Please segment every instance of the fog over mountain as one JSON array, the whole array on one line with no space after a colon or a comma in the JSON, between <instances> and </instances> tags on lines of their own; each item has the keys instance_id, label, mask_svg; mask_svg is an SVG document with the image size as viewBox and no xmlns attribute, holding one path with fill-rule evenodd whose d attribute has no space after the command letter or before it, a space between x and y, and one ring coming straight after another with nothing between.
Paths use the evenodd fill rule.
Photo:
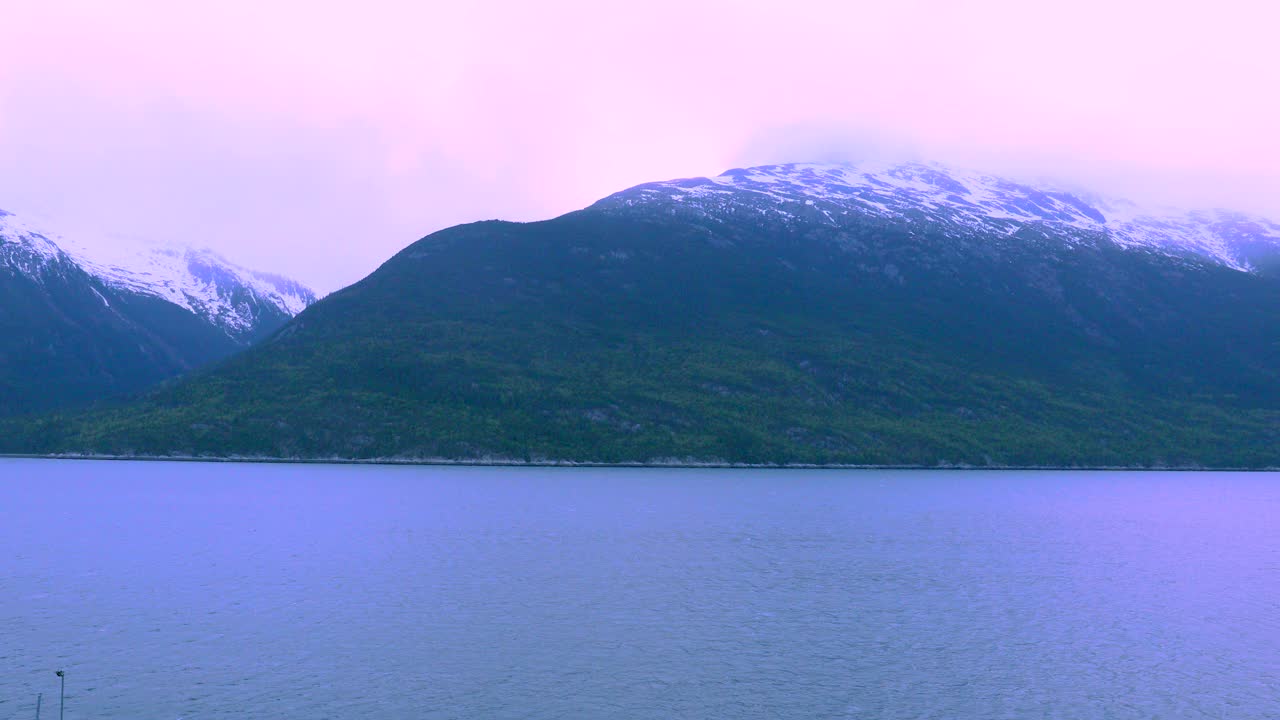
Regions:
<instances>
[{"instance_id":1,"label":"fog over mountain","mask_svg":"<svg viewBox=\"0 0 1280 720\"><path fill-rule=\"evenodd\" d=\"M662 177L714 176L732 167L891 155L890 160L935 161L1029 180L1044 177L1134 199L1280 215L1280 102L1270 90L1279 52L1270 37L1269 8L1241 0L1216 3L1211 14L1189 5L1088 0L1061 8L1013 1L872 3L655 0L638 13L632 5L556 0L522 7L490 0L453 6L373 0L352 8L233 0L196 12L147 0L106 4L26 3L8 9L0 31L0 197L16 209L51 216L69 234L107 231L158 239L181 237L255 267L283 268L323 293L357 280L414 239L456 223L491 218L534 221L584 206L612 191Z\"/></svg>"}]
</instances>

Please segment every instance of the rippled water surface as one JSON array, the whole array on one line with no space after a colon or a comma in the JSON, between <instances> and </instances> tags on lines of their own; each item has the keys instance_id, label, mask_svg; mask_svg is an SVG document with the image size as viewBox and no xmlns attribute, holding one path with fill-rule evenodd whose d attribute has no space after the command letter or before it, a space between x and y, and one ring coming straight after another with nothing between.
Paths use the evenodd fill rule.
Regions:
<instances>
[{"instance_id":1,"label":"rippled water surface","mask_svg":"<svg viewBox=\"0 0 1280 720\"><path fill-rule=\"evenodd\" d=\"M280 718L1064 718L1260 718L1280 716L1280 476L1260 474L497 469L130 463L0 460L0 718L33 718L36 694L45 693L45 718L57 716L57 667L67 669L67 719Z\"/></svg>"}]
</instances>

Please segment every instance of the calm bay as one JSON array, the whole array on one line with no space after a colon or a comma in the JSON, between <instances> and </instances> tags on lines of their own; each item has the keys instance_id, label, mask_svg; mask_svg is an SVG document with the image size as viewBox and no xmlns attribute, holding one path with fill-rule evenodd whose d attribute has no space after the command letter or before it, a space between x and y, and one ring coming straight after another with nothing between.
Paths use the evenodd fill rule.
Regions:
<instances>
[{"instance_id":1,"label":"calm bay","mask_svg":"<svg viewBox=\"0 0 1280 720\"><path fill-rule=\"evenodd\" d=\"M44 693L44 717L57 716L57 668L67 670L67 719L294 718L1247 718L1273 716L1280 704L1280 475L1266 473L889 471L493 468L1 460L0 465L0 719L34 718L37 693Z\"/></svg>"}]
</instances>

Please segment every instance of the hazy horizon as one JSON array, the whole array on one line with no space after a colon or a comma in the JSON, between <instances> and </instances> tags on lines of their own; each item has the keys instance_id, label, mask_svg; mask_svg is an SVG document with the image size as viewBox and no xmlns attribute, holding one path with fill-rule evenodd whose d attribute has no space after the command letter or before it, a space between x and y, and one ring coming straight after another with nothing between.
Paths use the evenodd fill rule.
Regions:
<instances>
[{"instance_id":1,"label":"hazy horizon","mask_svg":"<svg viewBox=\"0 0 1280 720\"><path fill-rule=\"evenodd\" d=\"M56 231L108 238L114 234L208 246L255 269L287 274L326 292L359 279L416 238L457 223L490 218L533 220L558 215L635 184L775 162L840 160L867 156L940 162L1022 177L1049 177L1105 193L1190 207L1224 207L1280 217L1280 102L1268 90L1280 53L1267 37L1275 12L1246 2L1222 2L1208 11L1150 2L1079 2L1068 12L1014 2L870 4L815 2L655 2L642 6L557 0L535 6L490 1L446 8L377 0L350 10L285 1L266 8L238 0L196 12L161 3L127 0L119 3L53 2L11 8L0 32L0 208L58 220Z\"/></svg>"}]
</instances>

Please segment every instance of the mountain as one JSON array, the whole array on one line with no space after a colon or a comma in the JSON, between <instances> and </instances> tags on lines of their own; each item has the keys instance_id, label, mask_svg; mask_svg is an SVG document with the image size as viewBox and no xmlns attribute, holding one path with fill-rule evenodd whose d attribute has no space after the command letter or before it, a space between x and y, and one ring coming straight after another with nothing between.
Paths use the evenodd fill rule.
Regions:
<instances>
[{"instance_id":1,"label":"mountain","mask_svg":"<svg viewBox=\"0 0 1280 720\"><path fill-rule=\"evenodd\" d=\"M732 170L716 178L700 178L645 184L602 200L594 208L617 213L655 211L712 219L729 219L747 214L772 215L777 224L837 226L846 220L898 222L955 236L977 236L994 240L1014 234L1028 225L1044 226L1069 245L1087 241L1090 235L1104 233L1118 247L1202 258L1243 271L1274 270L1280 257L1280 224L1264 218L1226 210L1184 211L1172 208L1144 208L1130 201L1017 182L1002 177L923 164L842 165L792 164Z\"/></svg>"},{"instance_id":2,"label":"mountain","mask_svg":"<svg viewBox=\"0 0 1280 720\"><path fill-rule=\"evenodd\" d=\"M483 222L446 229L412 244L362 281L314 304L259 346L127 406L83 416L49 418L3 433L8 451L370 458L374 457L649 462L664 460L793 463L1260 467L1280 463L1280 334L1279 225L1241 213L1146 210L1133 204L934 165L796 165L736 169L723 175L640 185L558 218L535 223Z\"/></svg>"},{"instance_id":3,"label":"mountain","mask_svg":"<svg viewBox=\"0 0 1280 720\"><path fill-rule=\"evenodd\" d=\"M135 391L229 355L272 333L315 299L309 289L286 279L241 268L208 251L165 246L140 246L125 251L123 242L99 247L113 252L109 258L39 229L11 213L0 211L0 416L79 405Z\"/></svg>"}]
</instances>

